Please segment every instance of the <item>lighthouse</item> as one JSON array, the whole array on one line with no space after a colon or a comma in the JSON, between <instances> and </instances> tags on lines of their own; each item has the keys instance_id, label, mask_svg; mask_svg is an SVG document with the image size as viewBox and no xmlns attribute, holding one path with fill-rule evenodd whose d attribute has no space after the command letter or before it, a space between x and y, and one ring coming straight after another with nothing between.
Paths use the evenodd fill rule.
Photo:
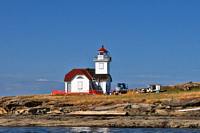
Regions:
<instances>
[{"instance_id":1,"label":"lighthouse","mask_svg":"<svg viewBox=\"0 0 200 133\"><path fill-rule=\"evenodd\" d=\"M94 59L95 68L75 68L70 71L66 74L64 78L65 86L65 93L88 93L90 94L92 92L100 92L104 94L109 94L110 92L112 79L110 73L110 66L111 58L107 49L102 46L98 51L98 52Z\"/></svg>"},{"instance_id":2,"label":"lighthouse","mask_svg":"<svg viewBox=\"0 0 200 133\"><path fill-rule=\"evenodd\" d=\"M112 79L110 73L110 67L111 57L108 50L102 45L102 47L98 50L98 54L97 55L94 59L95 67L95 75L97 75L98 79L102 80L96 83L99 85L100 85L104 93L109 93L111 88L111 83Z\"/></svg>"}]
</instances>

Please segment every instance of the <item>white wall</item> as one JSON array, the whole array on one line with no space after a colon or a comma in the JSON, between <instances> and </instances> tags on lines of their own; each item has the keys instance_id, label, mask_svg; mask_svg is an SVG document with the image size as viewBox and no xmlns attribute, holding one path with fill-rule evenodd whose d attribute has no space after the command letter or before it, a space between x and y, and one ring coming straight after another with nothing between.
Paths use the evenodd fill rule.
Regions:
<instances>
[{"instance_id":1,"label":"white wall","mask_svg":"<svg viewBox=\"0 0 200 133\"><path fill-rule=\"evenodd\" d=\"M65 91L67 94L68 90L68 85L67 87L68 82L65 82Z\"/></svg>"},{"instance_id":2,"label":"white wall","mask_svg":"<svg viewBox=\"0 0 200 133\"><path fill-rule=\"evenodd\" d=\"M65 91L66 93L71 92L71 82L65 82Z\"/></svg>"},{"instance_id":3,"label":"white wall","mask_svg":"<svg viewBox=\"0 0 200 133\"><path fill-rule=\"evenodd\" d=\"M88 78L86 76L82 75L78 75L76 76L75 76L73 80L71 82L71 90L70 92L74 93L85 92L83 93L88 93L89 91L90 82ZM107 81L102 81L104 82L100 82L99 84L101 87L104 94L108 93L107 92L107 88L108 90L108 92L111 88L110 89L111 85L111 82L109 81L105 82ZM83 82L83 89L81 90L78 89L78 82L81 81ZM67 94L68 90L67 85L70 83L66 82L65 83L65 91ZM80 76L84 79L78 79L78 78ZM98 82L95 83L98 85Z\"/></svg>"},{"instance_id":4,"label":"white wall","mask_svg":"<svg viewBox=\"0 0 200 133\"><path fill-rule=\"evenodd\" d=\"M160 85L156 85L156 91L160 91L161 87Z\"/></svg>"},{"instance_id":5,"label":"white wall","mask_svg":"<svg viewBox=\"0 0 200 133\"><path fill-rule=\"evenodd\" d=\"M104 82L100 82L100 85L102 89L104 94L106 94L108 92L109 93L111 89L111 82L109 81L106 82L105 80Z\"/></svg>"},{"instance_id":6,"label":"white wall","mask_svg":"<svg viewBox=\"0 0 200 133\"><path fill-rule=\"evenodd\" d=\"M86 76L82 75L78 75L76 76L75 76L71 82L71 92L74 93L84 92L88 93L89 91L89 80ZM78 81L83 82L83 89L81 90L78 89L78 82L80 82ZM78 79L78 77L82 77L84 79Z\"/></svg>"},{"instance_id":7,"label":"white wall","mask_svg":"<svg viewBox=\"0 0 200 133\"><path fill-rule=\"evenodd\" d=\"M100 82L100 85L102 89L104 94L106 94L106 82Z\"/></svg>"},{"instance_id":8,"label":"white wall","mask_svg":"<svg viewBox=\"0 0 200 133\"><path fill-rule=\"evenodd\" d=\"M98 74L108 74L109 72L109 63L107 62L95 62L95 73ZM104 68L102 69L99 68L99 64L102 63L103 63Z\"/></svg>"}]
</instances>

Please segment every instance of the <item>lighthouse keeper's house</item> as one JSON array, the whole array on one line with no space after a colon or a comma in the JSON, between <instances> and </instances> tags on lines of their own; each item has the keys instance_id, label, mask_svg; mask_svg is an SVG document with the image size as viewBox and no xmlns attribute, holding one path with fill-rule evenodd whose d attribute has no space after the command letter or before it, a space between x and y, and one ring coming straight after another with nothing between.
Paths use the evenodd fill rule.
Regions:
<instances>
[{"instance_id":1,"label":"lighthouse keeper's house","mask_svg":"<svg viewBox=\"0 0 200 133\"><path fill-rule=\"evenodd\" d=\"M110 92L111 86L112 78L110 74L110 66L111 58L108 51L102 46L98 51L98 53L96 57L95 57L93 61L95 62L95 68L83 68L73 69L68 73L66 74L64 79L65 85L65 93L89 93L92 91L101 91L105 94L107 94Z\"/></svg>"}]
</instances>

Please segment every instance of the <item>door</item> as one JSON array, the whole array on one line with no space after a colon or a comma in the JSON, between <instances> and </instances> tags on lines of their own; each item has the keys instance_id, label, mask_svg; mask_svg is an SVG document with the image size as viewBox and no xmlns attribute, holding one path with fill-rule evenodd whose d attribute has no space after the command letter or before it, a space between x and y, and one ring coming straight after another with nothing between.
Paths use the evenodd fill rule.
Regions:
<instances>
[{"instance_id":1,"label":"door","mask_svg":"<svg viewBox=\"0 0 200 133\"><path fill-rule=\"evenodd\" d=\"M67 91L70 92L71 92L71 83L68 83L67 86Z\"/></svg>"}]
</instances>

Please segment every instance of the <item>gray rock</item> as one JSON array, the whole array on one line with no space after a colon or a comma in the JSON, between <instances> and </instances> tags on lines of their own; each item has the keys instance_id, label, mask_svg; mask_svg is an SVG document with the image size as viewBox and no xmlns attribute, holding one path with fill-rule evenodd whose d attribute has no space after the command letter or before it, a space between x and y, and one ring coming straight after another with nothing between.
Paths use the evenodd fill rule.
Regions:
<instances>
[{"instance_id":1,"label":"gray rock","mask_svg":"<svg viewBox=\"0 0 200 133\"><path fill-rule=\"evenodd\" d=\"M166 106L165 109L171 109L171 106Z\"/></svg>"},{"instance_id":2,"label":"gray rock","mask_svg":"<svg viewBox=\"0 0 200 133\"><path fill-rule=\"evenodd\" d=\"M130 106L132 107L130 108L135 109L139 109L141 107L138 105L134 104Z\"/></svg>"},{"instance_id":3,"label":"gray rock","mask_svg":"<svg viewBox=\"0 0 200 133\"><path fill-rule=\"evenodd\" d=\"M158 104L156 108L157 109L165 109L166 107L166 106L162 104Z\"/></svg>"},{"instance_id":4,"label":"gray rock","mask_svg":"<svg viewBox=\"0 0 200 133\"><path fill-rule=\"evenodd\" d=\"M163 116L165 116L169 115L168 111L163 109L156 109L155 112L155 114Z\"/></svg>"}]
</instances>

